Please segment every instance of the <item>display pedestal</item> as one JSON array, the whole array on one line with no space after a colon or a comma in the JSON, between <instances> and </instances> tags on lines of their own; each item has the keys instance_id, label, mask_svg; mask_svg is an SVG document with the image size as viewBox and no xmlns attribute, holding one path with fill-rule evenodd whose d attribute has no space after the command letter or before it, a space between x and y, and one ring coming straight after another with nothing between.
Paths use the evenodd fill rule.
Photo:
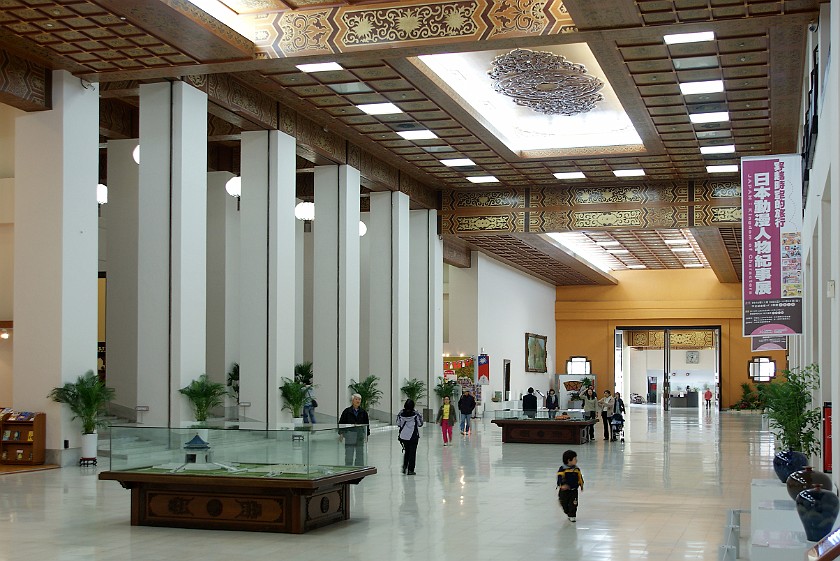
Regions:
<instances>
[{"instance_id":1,"label":"display pedestal","mask_svg":"<svg viewBox=\"0 0 840 561\"><path fill-rule=\"evenodd\" d=\"M131 490L131 525L175 527L217 530L233 530L301 533L350 518L350 495L348 485L359 483L365 476L376 474L376 468L364 467L349 472L310 479L293 479L171 474L159 474L109 471L100 474L99 479L118 481L125 488Z\"/></svg>"},{"instance_id":2,"label":"display pedestal","mask_svg":"<svg viewBox=\"0 0 840 561\"><path fill-rule=\"evenodd\" d=\"M595 424L595 420L585 421L570 421L526 419L495 419L490 422L502 428L502 442L507 443L511 442L526 443L566 444L583 444L589 442L589 427Z\"/></svg>"}]
</instances>

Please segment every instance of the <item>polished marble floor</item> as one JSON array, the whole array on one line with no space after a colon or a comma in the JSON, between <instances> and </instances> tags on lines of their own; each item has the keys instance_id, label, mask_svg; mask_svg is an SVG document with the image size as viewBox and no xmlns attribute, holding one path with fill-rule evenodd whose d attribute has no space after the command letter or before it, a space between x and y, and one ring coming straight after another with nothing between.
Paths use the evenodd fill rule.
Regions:
<instances>
[{"instance_id":1,"label":"polished marble floor","mask_svg":"<svg viewBox=\"0 0 840 561\"><path fill-rule=\"evenodd\" d=\"M418 452L417 477L400 475L401 454L394 432L375 433L369 442L369 460L380 472L352 490L352 519L302 536L139 527L129 526L129 493L114 482L98 482L95 469L66 468L59 470L0 476L0 560L89 560L104 561L276 559L289 560L507 560L675 560L680 559L717 560L728 508L749 508L750 479L772 477L772 438L758 415L679 410L663 413L654 406L633 406L628 414L626 443L604 442L599 433L596 442L575 447L586 482L576 525L567 521L556 500L555 474L564 446L501 443L499 428L480 419L471 437L455 436L455 445L443 448L438 426L425 428Z\"/></svg>"}]
</instances>

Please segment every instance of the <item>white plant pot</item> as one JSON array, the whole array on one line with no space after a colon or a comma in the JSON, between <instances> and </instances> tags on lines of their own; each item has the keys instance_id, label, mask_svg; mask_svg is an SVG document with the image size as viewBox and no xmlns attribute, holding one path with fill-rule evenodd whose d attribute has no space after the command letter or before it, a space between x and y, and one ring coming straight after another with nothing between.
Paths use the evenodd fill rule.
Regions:
<instances>
[{"instance_id":1,"label":"white plant pot","mask_svg":"<svg viewBox=\"0 0 840 561\"><path fill-rule=\"evenodd\" d=\"M294 427L295 426L301 426L304 424L303 419L303 417L295 417L292 419Z\"/></svg>"},{"instance_id":2,"label":"white plant pot","mask_svg":"<svg viewBox=\"0 0 840 561\"><path fill-rule=\"evenodd\" d=\"M81 454L81 459L95 459L97 456L98 434L94 432L91 434L82 434L81 441L82 445Z\"/></svg>"}]
</instances>

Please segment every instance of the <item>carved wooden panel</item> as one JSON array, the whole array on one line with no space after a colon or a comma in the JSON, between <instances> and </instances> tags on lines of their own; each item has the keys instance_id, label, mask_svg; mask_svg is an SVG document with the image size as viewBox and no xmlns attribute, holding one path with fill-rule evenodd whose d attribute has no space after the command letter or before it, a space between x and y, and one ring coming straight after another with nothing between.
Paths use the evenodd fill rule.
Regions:
<instances>
[{"instance_id":1,"label":"carved wooden panel","mask_svg":"<svg viewBox=\"0 0 840 561\"><path fill-rule=\"evenodd\" d=\"M0 50L0 102L13 106L26 111L33 111L50 109L50 71L42 65L24 59L6 51Z\"/></svg>"}]
</instances>

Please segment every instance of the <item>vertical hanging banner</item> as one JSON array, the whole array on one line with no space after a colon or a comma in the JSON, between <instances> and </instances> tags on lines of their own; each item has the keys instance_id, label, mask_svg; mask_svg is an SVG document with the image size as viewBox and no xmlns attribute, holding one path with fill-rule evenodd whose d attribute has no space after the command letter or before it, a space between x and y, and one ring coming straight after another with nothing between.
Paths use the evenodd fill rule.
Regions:
<instances>
[{"instance_id":1,"label":"vertical hanging banner","mask_svg":"<svg viewBox=\"0 0 840 561\"><path fill-rule=\"evenodd\" d=\"M802 273L801 236L803 211L801 177L801 155L745 157L741 160L742 189L743 299L743 323L744 337L802 334Z\"/></svg>"},{"instance_id":2,"label":"vertical hanging banner","mask_svg":"<svg viewBox=\"0 0 840 561\"><path fill-rule=\"evenodd\" d=\"M477 383L480 385L489 385L489 355L485 354L480 354L478 357L478 372Z\"/></svg>"}]
</instances>

